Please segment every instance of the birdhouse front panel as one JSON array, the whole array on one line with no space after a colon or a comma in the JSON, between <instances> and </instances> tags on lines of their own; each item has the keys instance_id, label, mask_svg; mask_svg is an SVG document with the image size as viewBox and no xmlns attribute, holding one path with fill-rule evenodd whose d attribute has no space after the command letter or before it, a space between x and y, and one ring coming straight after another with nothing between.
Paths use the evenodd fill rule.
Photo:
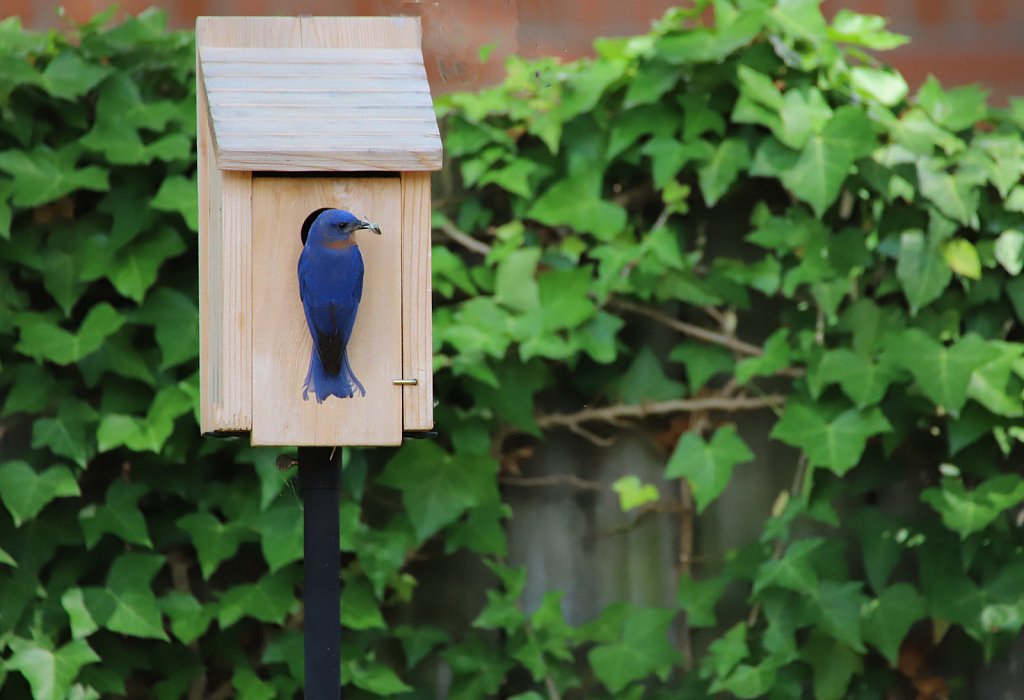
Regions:
<instances>
[{"instance_id":1,"label":"birdhouse front panel","mask_svg":"<svg viewBox=\"0 0 1024 700\"><path fill-rule=\"evenodd\" d=\"M254 177L252 190L254 282L253 297L253 414L251 440L253 445L367 445L400 444L402 436L402 385L394 382L402 377L402 180L395 176L367 178L347 177ZM344 326L344 314L355 310L355 319L345 351L348 365L335 368L343 383L349 369L355 382L349 384L352 396L319 396L313 385L304 389L316 342L300 296L299 260L305 246L309 260L323 259L323 266L306 273L303 283L309 288L308 296L316 294L336 301L319 328L332 323ZM317 239L316 231L309 233L304 247L300 234L309 215L324 208L342 210L379 226L380 233L361 227L348 236ZM361 294L356 308L345 307L341 297L361 281ZM361 260L362 281L354 279L353 254ZM329 346L323 352L325 366L329 363Z\"/></svg>"},{"instance_id":2,"label":"birdhouse front panel","mask_svg":"<svg viewBox=\"0 0 1024 700\"><path fill-rule=\"evenodd\" d=\"M249 432L254 445L351 445L398 444L404 432L433 428L429 171L440 168L443 153L421 55L419 19L404 17L200 17L197 22L197 100L200 225L201 426L204 433L233 434ZM302 298L299 265L304 250L299 236L311 213L327 208L340 210L327 216L336 225L350 213L379 225L380 236L360 219L348 219L350 239L361 255L365 284L353 326L345 325L350 304L342 304L341 330L322 341L325 358L319 368L310 363L317 335L333 317L319 317ZM333 251L340 280L357 267L347 251ZM307 270L307 278L326 284L337 276ZM349 238L327 242L346 247Z\"/></svg>"}]
</instances>

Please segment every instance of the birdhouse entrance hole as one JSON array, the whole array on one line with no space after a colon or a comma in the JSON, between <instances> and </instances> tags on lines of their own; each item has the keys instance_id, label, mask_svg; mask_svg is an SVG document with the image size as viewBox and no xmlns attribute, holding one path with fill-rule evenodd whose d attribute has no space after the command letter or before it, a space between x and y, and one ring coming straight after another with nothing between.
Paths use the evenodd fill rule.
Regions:
<instances>
[{"instance_id":1,"label":"birdhouse entrance hole","mask_svg":"<svg viewBox=\"0 0 1024 700\"><path fill-rule=\"evenodd\" d=\"M318 216L325 211L329 210L329 207L323 207L314 211L308 215L302 225L300 233L301 243L305 246L308 236L309 231Z\"/></svg>"}]
</instances>

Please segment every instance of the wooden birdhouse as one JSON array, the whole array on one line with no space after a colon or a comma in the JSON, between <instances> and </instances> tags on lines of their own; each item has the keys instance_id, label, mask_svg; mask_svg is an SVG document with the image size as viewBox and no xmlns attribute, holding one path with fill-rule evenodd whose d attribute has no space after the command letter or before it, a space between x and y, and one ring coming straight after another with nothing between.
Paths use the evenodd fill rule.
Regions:
<instances>
[{"instance_id":1,"label":"wooden birdhouse","mask_svg":"<svg viewBox=\"0 0 1024 700\"><path fill-rule=\"evenodd\" d=\"M403 431L428 431L433 425L429 171L441 168L442 148L422 58L420 19L372 17L201 17L197 23L198 168L200 223L201 423L204 433L249 432L253 445L392 445L401 443ZM309 366L312 343L299 294L297 263L304 244L301 230L311 214L323 208L343 209L380 226L381 236L362 231L354 235L365 265L362 299L348 346L349 363L365 388L365 396L304 400L302 386Z\"/></svg>"}]
</instances>

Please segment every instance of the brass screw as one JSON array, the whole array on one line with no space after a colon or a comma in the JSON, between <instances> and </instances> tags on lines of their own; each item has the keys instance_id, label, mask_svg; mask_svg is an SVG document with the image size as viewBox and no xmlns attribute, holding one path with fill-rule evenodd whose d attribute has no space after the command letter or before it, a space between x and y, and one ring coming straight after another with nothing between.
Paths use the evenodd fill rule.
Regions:
<instances>
[{"instance_id":1,"label":"brass screw","mask_svg":"<svg viewBox=\"0 0 1024 700\"><path fill-rule=\"evenodd\" d=\"M418 379L399 379L393 380L393 384L396 385L413 386L418 385Z\"/></svg>"},{"instance_id":2,"label":"brass screw","mask_svg":"<svg viewBox=\"0 0 1024 700\"><path fill-rule=\"evenodd\" d=\"M287 471L298 465L298 460L295 458L288 455L279 455L276 459L276 466L279 471Z\"/></svg>"}]
</instances>

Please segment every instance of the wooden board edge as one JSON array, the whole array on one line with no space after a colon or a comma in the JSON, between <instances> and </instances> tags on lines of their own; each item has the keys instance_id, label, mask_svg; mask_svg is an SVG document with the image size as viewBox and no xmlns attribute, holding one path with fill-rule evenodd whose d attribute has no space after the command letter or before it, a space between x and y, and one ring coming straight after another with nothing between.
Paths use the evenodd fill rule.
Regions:
<instances>
[{"instance_id":1,"label":"wooden board edge","mask_svg":"<svg viewBox=\"0 0 1024 700\"><path fill-rule=\"evenodd\" d=\"M199 210L198 250L199 254L199 312L200 334L200 427L202 434L218 429L214 406L214 369L211 363L211 293L209 259L211 211L210 191L211 175L209 171L210 127L205 100L205 91L201 67L199 63L197 46L197 171Z\"/></svg>"},{"instance_id":2,"label":"wooden board edge","mask_svg":"<svg viewBox=\"0 0 1024 700\"><path fill-rule=\"evenodd\" d=\"M223 332L225 340L222 358L223 372L228 390L224 399L225 417L231 430L252 430L252 394L253 390L252 353L252 172L223 171L223 215L224 249L222 274L225 281Z\"/></svg>"},{"instance_id":3,"label":"wooden board edge","mask_svg":"<svg viewBox=\"0 0 1024 700\"><path fill-rule=\"evenodd\" d=\"M429 172L402 172L403 228L402 267L402 291L403 379L417 379L417 385L403 387L403 424L405 430L417 431L430 430L433 426L432 322L431 238L431 185Z\"/></svg>"}]
</instances>

